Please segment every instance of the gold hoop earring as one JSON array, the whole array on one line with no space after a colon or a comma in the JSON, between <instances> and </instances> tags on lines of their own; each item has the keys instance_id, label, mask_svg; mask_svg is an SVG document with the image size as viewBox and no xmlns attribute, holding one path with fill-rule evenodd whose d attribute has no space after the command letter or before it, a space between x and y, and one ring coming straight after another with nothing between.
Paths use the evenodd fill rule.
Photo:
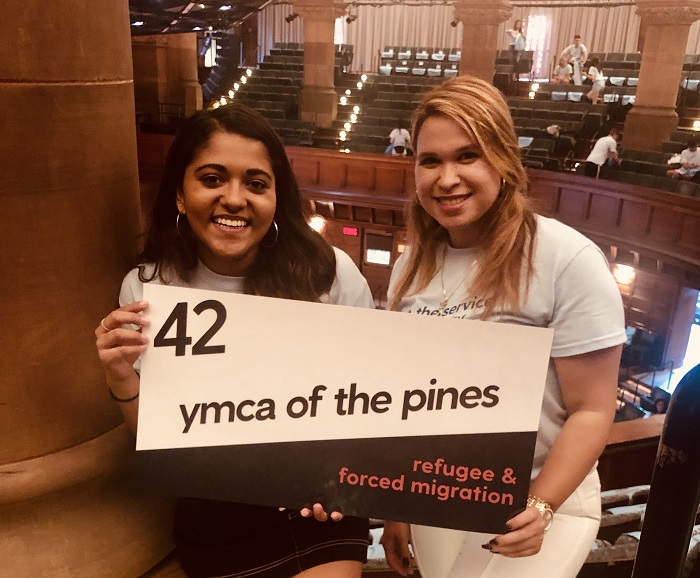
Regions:
<instances>
[{"instance_id":1,"label":"gold hoop earring","mask_svg":"<svg viewBox=\"0 0 700 578\"><path fill-rule=\"evenodd\" d=\"M273 218L271 229L268 229L268 232L274 228L274 240L269 244L265 244L261 243L261 246L265 248L271 248L277 243L279 236L279 229L277 224ZM264 236L267 236L267 232L266 235Z\"/></svg>"}]
</instances>

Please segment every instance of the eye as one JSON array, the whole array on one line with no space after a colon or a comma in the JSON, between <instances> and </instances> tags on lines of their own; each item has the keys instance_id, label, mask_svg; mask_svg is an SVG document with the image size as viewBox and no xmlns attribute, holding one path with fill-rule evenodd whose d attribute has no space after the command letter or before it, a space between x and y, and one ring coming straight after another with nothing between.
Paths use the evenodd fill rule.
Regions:
<instances>
[{"instance_id":1,"label":"eye","mask_svg":"<svg viewBox=\"0 0 700 578\"><path fill-rule=\"evenodd\" d=\"M215 188L219 186L224 180L217 174L213 173L208 173L210 174L205 174L199 177L200 182L205 186L209 188Z\"/></svg>"},{"instance_id":2,"label":"eye","mask_svg":"<svg viewBox=\"0 0 700 578\"><path fill-rule=\"evenodd\" d=\"M475 151L462 151L458 156L458 160L464 162L470 162L479 158L479 154Z\"/></svg>"},{"instance_id":3,"label":"eye","mask_svg":"<svg viewBox=\"0 0 700 578\"><path fill-rule=\"evenodd\" d=\"M269 189L270 184L266 181L261 179L252 179L248 184L251 190L255 192L264 192Z\"/></svg>"},{"instance_id":4,"label":"eye","mask_svg":"<svg viewBox=\"0 0 700 578\"><path fill-rule=\"evenodd\" d=\"M420 158L419 162L419 166L429 168L433 168L439 164L439 159L434 156L425 156Z\"/></svg>"}]
</instances>

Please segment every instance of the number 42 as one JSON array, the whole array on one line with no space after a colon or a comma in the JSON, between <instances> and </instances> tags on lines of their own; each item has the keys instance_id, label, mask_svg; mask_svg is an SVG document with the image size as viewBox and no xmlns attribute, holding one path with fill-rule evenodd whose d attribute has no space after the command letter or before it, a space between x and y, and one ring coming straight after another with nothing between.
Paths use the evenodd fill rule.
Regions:
<instances>
[{"instance_id":1,"label":"number 42","mask_svg":"<svg viewBox=\"0 0 700 578\"><path fill-rule=\"evenodd\" d=\"M153 347L166 347L175 346L175 356L185 356L187 347L192 343L192 338L187 335L187 324L188 302L179 302L175 307L155 337L153 343ZM213 310L216 314L216 318L211 326L198 340L192 347L192 355L216 354L225 352L225 345L209 345L208 343L223 325L226 319L227 312L223 304L215 300L206 300L193 307L193 312L198 315L207 310ZM175 331L175 337L167 337L173 327Z\"/></svg>"}]
</instances>

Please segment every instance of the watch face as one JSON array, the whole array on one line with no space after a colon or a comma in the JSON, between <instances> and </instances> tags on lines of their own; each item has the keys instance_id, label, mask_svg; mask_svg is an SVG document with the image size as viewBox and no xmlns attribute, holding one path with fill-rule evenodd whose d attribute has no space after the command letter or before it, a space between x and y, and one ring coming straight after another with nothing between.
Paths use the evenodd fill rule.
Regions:
<instances>
[{"instance_id":1,"label":"watch face","mask_svg":"<svg viewBox=\"0 0 700 578\"><path fill-rule=\"evenodd\" d=\"M546 508L542 513L545 523L545 531L546 531L550 528L553 521L553 512L551 508Z\"/></svg>"}]
</instances>

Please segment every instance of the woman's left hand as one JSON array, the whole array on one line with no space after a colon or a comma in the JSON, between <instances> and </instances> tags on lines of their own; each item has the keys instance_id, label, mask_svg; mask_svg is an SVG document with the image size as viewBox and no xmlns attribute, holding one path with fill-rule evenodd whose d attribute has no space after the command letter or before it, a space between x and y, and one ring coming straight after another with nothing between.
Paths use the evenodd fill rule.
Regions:
<instances>
[{"instance_id":1,"label":"woman's left hand","mask_svg":"<svg viewBox=\"0 0 700 578\"><path fill-rule=\"evenodd\" d=\"M509 520L506 525L511 529L508 533L497 536L483 546L494 553L509 557L524 557L536 554L540 551L544 539L545 521L539 510L534 507L527 507L524 511Z\"/></svg>"},{"instance_id":2,"label":"woman's left hand","mask_svg":"<svg viewBox=\"0 0 700 578\"><path fill-rule=\"evenodd\" d=\"M305 507L300 510L300 515L303 517L310 517L312 516L318 521L324 522L328 520L339 521L343 519L343 514L337 511L334 511L329 514L325 511L324 506L320 503L315 503L312 508Z\"/></svg>"}]
</instances>

